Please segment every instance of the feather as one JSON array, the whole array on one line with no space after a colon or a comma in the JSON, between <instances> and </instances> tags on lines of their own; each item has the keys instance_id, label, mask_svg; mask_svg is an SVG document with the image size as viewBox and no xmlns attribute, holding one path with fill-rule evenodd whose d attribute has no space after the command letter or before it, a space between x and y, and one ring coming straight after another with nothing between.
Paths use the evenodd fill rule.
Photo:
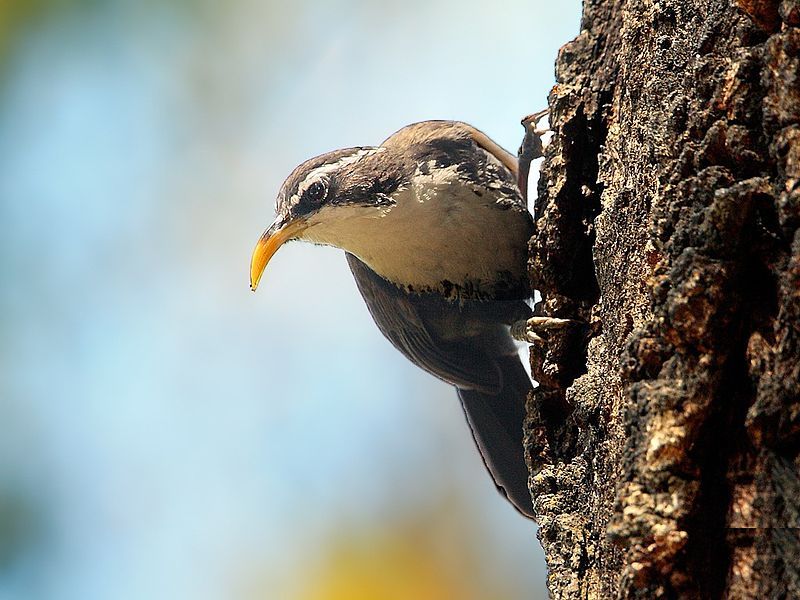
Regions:
<instances>
[{"instance_id":1,"label":"feather","mask_svg":"<svg viewBox=\"0 0 800 600\"><path fill-rule=\"evenodd\" d=\"M522 440L527 393L531 390L531 383L518 357L506 325L527 315L531 309L523 302L454 302L434 293L424 294L409 293L378 275L356 257L348 253L347 260L362 296L378 328L389 341L414 364L437 377L456 386L474 440L486 467L498 488L522 514L531 516L531 500L527 490L528 471L524 459Z\"/></svg>"}]
</instances>

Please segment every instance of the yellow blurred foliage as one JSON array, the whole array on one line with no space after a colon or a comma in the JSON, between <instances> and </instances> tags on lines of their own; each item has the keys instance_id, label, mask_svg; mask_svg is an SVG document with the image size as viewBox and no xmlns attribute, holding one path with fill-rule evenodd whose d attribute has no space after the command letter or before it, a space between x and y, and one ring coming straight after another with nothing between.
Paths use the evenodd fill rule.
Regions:
<instances>
[{"instance_id":1,"label":"yellow blurred foliage","mask_svg":"<svg viewBox=\"0 0 800 600\"><path fill-rule=\"evenodd\" d=\"M310 579L307 589L299 595L298 600L434 600L461 599L473 597L466 585L474 574L465 574L463 579L459 578L442 564L423 538L416 540L407 535L394 535L389 531L382 536L367 540L343 542L331 549L323 564L309 573Z\"/></svg>"},{"instance_id":2,"label":"yellow blurred foliage","mask_svg":"<svg viewBox=\"0 0 800 600\"><path fill-rule=\"evenodd\" d=\"M233 597L254 600L504 600L539 597L535 590L525 590L519 581L509 581L507 575L488 569L482 561L481 533L456 501L448 507L445 503L433 509L409 514L403 519L386 523L373 529L365 529L361 523L350 529L344 528L329 537L314 555L310 556L289 575L290 591L276 590L274 581L266 581L257 575L251 578L245 576L235 588L245 593L235 593ZM259 571L257 565L250 565L251 576Z\"/></svg>"}]
</instances>

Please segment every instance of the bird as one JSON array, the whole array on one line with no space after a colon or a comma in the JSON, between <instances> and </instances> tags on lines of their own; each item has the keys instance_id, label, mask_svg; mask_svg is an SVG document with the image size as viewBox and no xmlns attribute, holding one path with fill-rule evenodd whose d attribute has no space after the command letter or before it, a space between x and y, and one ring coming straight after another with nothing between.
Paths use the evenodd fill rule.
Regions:
<instances>
[{"instance_id":1,"label":"bird","mask_svg":"<svg viewBox=\"0 0 800 600\"><path fill-rule=\"evenodd\" d=\"M523 445L524 404L533 385L521 361L509 328L530 319L532 291L527 271L528 243L535 225L526 205L527 164L521 170L516 157L475 127L460 121L432 120L411 124L394 133L379 145L348 148L328 152L305 161L292 171L277 194L275 220L260 237L251 256L250 287L254 292L270 259L284 243L296 240L342 249L358 288L378 329L406 358L425 371L455 387L474 442L498 491L525 517L534 518Z\"/></svg>"}]
</instances>

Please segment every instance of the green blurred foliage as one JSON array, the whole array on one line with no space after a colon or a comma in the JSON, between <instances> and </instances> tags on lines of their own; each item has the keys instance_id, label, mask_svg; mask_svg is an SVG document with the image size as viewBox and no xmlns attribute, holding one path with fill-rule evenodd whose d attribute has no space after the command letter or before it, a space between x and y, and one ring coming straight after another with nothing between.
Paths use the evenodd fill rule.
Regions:
<instances>
[{"instance_id":1,"label":"green blurred foliage","mask_svg":"<svg viewBox=\"0 0 800 600\"><path fill-rule=\"evenodd\" d=\"M83 11L88 12L116 4L122 4L127 0L0 0L0 77L4 75L17 44L32 29L51 20L62 19ZM171 5L184 8L189 12L193 9L201 10L206 6L214 5L206 0L133 0L132 4L146 9L148 5Z\"/></svg>"},{"instance_id":2,"label":"green blurred foliage","mask_svg":"<svg viewBox=\"0 0 800 600\"><path fill-rule=\"evenodd\" d=\"M37 537L37 523L41 517L34 513L32 498L22 496L16 489L0 489L0 572L11 567Z\"/></svg>"},{"instance_id":3,"label":"green blurred foliage","mask_svg":"<svg viewBox=\"0 0 800 600\"><path fill-rule=\"evenodd\" d=\"M94 5L100 4L103 0L0 0L0 70L4 71L15 45L29 29L47 18L57 18L79 8L89 8Z\"/></svg>"}]
</instances>

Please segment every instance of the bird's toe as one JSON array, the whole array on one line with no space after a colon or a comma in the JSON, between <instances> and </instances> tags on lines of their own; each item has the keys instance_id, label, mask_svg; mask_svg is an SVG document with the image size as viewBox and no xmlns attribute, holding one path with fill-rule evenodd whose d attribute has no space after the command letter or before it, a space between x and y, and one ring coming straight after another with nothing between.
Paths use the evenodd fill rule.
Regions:
<instances>
[{"instance_id":1,"label":"bird's toe","mask_svg":"<svg viewBox=\"0 0 800 600\"><path fill-rule=\"evenodd\" d=\"M573 320L553 317L539 316L535 316L525 320L518 321L511 326L511 334L514 339L532 344L539 345L546 343L548 336L551 332L559 331L578 324L580 322Z\"/></svg>"}]
</instances>

